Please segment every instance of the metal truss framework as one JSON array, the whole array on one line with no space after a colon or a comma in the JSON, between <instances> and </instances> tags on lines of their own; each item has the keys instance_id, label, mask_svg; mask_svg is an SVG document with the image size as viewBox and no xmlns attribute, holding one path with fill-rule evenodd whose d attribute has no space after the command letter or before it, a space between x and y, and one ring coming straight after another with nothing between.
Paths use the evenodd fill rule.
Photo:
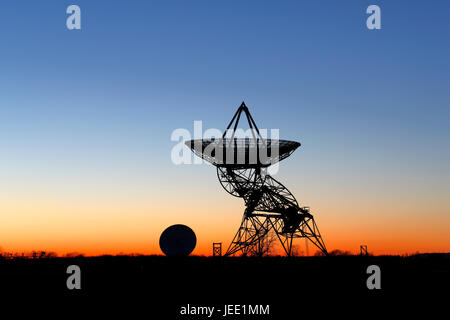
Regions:
<instances>
[{"instance_id":1,"label":"metal truss framework","mask_svg":"<svg viewBox=\"0 0 450 320\"><path fill-rule=\"evenodd\" d=\"M293 238L305 238L312 242L322 253L328 254L319 230L308 207L300 207L297 201L290 191L274 178L267 174L265 168L253 168L236 170L229 168L217 167L218 178L225 190L233 195L244 199L246 206L241 224L228 249L224 256L240 254L245 255L262 255L266 253L270 233L274 234L281 244L283 249L287 256L292 256Z\"/></svg>"},{"instance_id":2,"label":"metal truss framework","mask_svg":"<svg viewBox=\"0 0 450 320\"><path fill-rule=\"evenodd\" d=\"M222 256L222 245L221 241L220 243L215 243L214 241L213 246L213 255L214 257L216 256L220 256L218 257Z\"/></svg>"},{"instance_id":3,"label":"metal truss framework","mask_svg":"<svg viewBox=\"0 0 450 320\"><path fill-rule=\"evenodd\" d=\"M239 254L246 255L261 255L265 254L272 241L278 239L287 255L292 256L292 244L294 238L304 238L312 242L322 253L327 254L326 248L318 228L308 207L300 207L297 201L290 191L279 182L267 174L267 168L291 155L300 143L293 141L274 139L267 139L262 136L246 105L243 101L229 123L221 138L217 139L204 139L190 140L185 143L195 154L216 166L219 180L224 189L232 195L244 199L246 207L241 224L228 249L224 256ZM251 137L237 138L235 136L242 113L246 117L251 133Z\"/></svg>"}]
</instances>

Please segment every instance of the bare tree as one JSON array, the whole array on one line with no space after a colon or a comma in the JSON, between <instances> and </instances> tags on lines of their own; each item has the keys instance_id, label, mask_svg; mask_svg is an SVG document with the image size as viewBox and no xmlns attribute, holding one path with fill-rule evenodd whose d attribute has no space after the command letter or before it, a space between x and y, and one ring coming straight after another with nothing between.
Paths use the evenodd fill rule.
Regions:
<instances>
[{"instance_id":1,"label":"bare tree","mask_svg":"<svg viewBox=\"0 0 450 320\"><path fill-rule=\"evenodd\" d=\"M250 253L250 255L260 257L269 255L273 253L275 244L277 240L277 238L276 234L272 231L271 231L262 236L259 240L253 247Z\"/></svg>"},{"instance_id":2,"label":"bare tree","mask_svg":"<svg viewBox=\"0 0 450 320\"><path fill-rule=\"evenodd\" d=\"M330 252L329 253L330 256L347 256L351 255L351 252L338 249L336 249Z\"/></svg>"},{"instance_id":3,"label":"bare tree","mask_svg":"<svg viewBox=\"0 0 450 320\"><path fill-rule=\"evenodd\" d=\"M304 252L303 251L299 245L293 245L291 249L291 256L295 257L304 256Z\"/></svg>"}]
</instances>

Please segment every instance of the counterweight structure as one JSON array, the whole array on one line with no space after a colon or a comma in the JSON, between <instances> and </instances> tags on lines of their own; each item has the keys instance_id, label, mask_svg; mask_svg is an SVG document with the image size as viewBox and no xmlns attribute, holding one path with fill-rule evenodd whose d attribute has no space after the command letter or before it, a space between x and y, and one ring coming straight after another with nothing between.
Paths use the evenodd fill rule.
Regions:
<instances>
[{"instance_id":1,"label":"counterweight structure","mask_svg":"<svg viewBox=\"0 0 450 320\"><path fill-rule=\"evenodd\" d=\"M267 167L289 156L301 144L294 141L267 139L262 137L257 126L244 102L243 102L236 112L223 135L220 139L208 139L192 140L185 142L195 154L217 166L217 175L221 184L227 192L234 196L243 198L246 206L241 224L224 256L239 255L253 255L260 256L266 254L272 240L277 238L287 256L292 256L292 247L294 238L305 238L312 242L322 253L327 254L326 247L313 217L308 207L301 207L290 191L283 185L267 173ZM242 138L235 138L236 131L242 112L246 115L252 137ZM227 138L227 133L231 132L231 138Z\"/></svg>"}]
</instances>

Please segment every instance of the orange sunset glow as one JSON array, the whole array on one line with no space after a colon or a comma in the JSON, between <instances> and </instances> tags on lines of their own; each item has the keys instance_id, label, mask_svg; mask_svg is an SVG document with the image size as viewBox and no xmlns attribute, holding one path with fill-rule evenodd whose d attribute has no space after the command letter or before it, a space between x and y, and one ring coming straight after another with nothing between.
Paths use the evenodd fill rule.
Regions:
<instances>
[{"instance_id":1,"label":"orange sunset glow","mask_svg":"<svg viewBox=\"0 0 450 320\"><path fill-rule=\"evenodd\" d=\"M196 233L198 240L194 255L211 255L212 242L222 242L224 247L229 244L239 225L244 207L242 199L230 197L216 180L215 169L206 165L195 166L173 166L180 178L176 180L175 175L167 180L168 185L173 184L181 193L173 193L174 189L164 188L153 193L150 186L147 190L137 190L135 186L142 183L123 176L119 186L127 191L118 193L118 185L111 184L105 185L90 180L89 188L68 187L64 184L49 186L49 182L43 181L41 189L29 190L24 186L9 189L0 206L2 214L0 229L2 250L13 252L29 252L35 250L51 251L61 255L77 252L87 255L118 254L161 254L158 243L160 233L171 224L182 223L190 226ZM370 252L378 255L389 254L409 254L419 252L442 252L448 250L450 220L447 214L448 203L432 201L440 194L424 194L420 197L414 190L409 194L400 194L396 199L389 191L372 194L362 189L351 189L343 190L338 187L296 183L301 180L281 169L280 173L299 201L309 205L316 219L329 251L337 249L358 253L360 244L367 244ZM304 255L306 250L304 240L296 240L295 244ZM316 250L310 242L308 250L311 256ZM195 175L192 171L199 174L195 184L190 184ZM300 158L293 156L290 165Z\"/></svg>"},{"instance_id":2,"label":"orange sunset glow","mask_svg":"<svg viewBox=\"0 0 450 320\"><path fill-rule=\"evenodd\" d=\"M80 29L66 27L67 6L53 1L30 1L24 10L18 1L0 1L0 135L0 250L10 253L53 252L61 256L77 253L88 256L130 254L162 255L158 238L166 228L177 223L191 227L198 240L192 255L212 255L212 242L221 242L225 252L240 226L245 208L244 199L231 196L220 185L214 165L196 163L194 154L184 143L188 140L210 138L213 131L222 134L243 100L260 130L279 133L278 139L302 144L279 164L279 172L273 176L293 194L301 207L309 207L328 251L340 250L359 255L362 244L374 255L408 255L416 253L450 252L450 83L448 21L444 4L385 2L381 29L367 27L367 6L357 1L326 3L288 1L284 4L251 2L201 1L195 4L139 1L131 6L124 1L105 4L79 0L83 17ZM299 238L293 243L298 254L314 255L317 249ZM248 129L250 122L242 118L239 128ZM184 161L174 161L174 153Z\"/></svg>"}]
</instances>

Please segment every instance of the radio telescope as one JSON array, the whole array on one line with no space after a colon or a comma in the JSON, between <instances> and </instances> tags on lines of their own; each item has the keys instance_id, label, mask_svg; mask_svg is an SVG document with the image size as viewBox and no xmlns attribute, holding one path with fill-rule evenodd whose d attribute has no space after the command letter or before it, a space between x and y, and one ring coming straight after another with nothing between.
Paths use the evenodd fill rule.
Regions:
<instances>
[{"instance_id":1,"label":"radio telescope","mask_svg":"<svg viewBox=\"0 0 450 320\"><path fill-rule=\"evenodd\" d=\"M169 227L164 230L160 237L159 243L161 249L166 256L188 256L194 249L196 245L196 238L195 234L193 230L187 226L181 224L177 224Z\"/></svg>"},{"instance_id":2,"label":"radio telescope","mask_svg":"<svg viewBox=\"0 0 450 320\"><path fill-rule=\"evenodd\" d=\"M301 207L288 189L266 172L268 167L288 157L300 146L299 142L274 139L264 139L246 105L243 101L220 139L200 139L185 141L186 145L198 156L216 166L217 174L220 183L227 192L234 196L243 198L246 206L241 224L224 256L239 255L263 255L270 235L275 234L287 256L291 256L293 238L305 238L312 242L322 253L327 254L326 248L318 228L313 217L310 213L309 207ZM235 136L242 113L247 117L247 121L250 128L251 137L237 138ZM231 137L227 137L227 133L231 133Z\"/></svg>"}]
</instances>

